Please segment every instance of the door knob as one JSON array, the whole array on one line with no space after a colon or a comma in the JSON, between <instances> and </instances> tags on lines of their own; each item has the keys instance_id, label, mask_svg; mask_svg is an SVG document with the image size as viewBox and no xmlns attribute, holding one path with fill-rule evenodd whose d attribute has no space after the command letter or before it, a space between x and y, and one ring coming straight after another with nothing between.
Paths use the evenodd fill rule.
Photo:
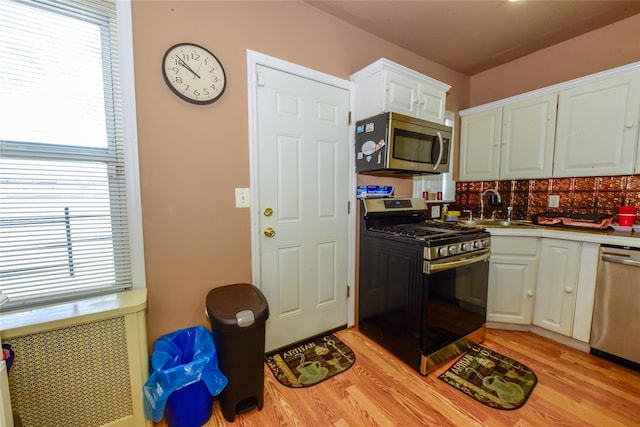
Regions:
<instances>
[{"instance_id":1,"label":"door knob","mask_svg":"<svg viewBox=\"0 0 640 427\"><path fill-rule=\"evenodd\" d=\"M267 208L265 208L263 212L266 217L270 217L273 213L273 209L269 207Z\"/></svg>"},{"instance_id":2,"label":"door knob","mask_svg":"<svg viewBox=\"0 0 640 427\"><path fill-rule=\"evenodd\" d=\"M267 237L272 237L276 234L274 229L270 227L266 227L264 230L264 235Z\"/></svg>"}]
</instances>

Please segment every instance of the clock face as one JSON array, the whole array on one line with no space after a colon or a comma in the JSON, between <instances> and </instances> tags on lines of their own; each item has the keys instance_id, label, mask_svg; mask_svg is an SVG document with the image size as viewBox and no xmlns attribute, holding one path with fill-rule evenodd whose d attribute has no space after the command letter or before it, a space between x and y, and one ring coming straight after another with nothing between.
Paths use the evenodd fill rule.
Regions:
<instances>
[{"instance_id":1,"label":"clock face","mask_svg":"<svg viewBox=\"0 0 640 427\"><path fill-rule=\"evenodd\" d=\"M162 68L164 79L172 91L182 99L195 104L210 104L219 99L224 92L226 85L226 76L221 63L210 51L198 45L190 43L180 43L169 48L163 57Z\"/></svg>"}]
</instances>

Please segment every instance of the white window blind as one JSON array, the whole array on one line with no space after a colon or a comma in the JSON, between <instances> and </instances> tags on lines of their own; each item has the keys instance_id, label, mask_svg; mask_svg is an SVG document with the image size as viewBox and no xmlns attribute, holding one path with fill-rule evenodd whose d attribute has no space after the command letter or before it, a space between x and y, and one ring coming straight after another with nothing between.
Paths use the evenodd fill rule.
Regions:
<instances>
[{"instance_id":1,"label":"white window blind","mask_svg":"<svg viewBox=\"0 0 640 427\"><path fill-rule=\"evenodd\" d=\"M3 308L45 303L131 288L132 282L128 228L122 108L119 80L116 2L101 0L48 0L28 1L0 0L0 288L11 300Z\"/></svg>"}]
</instances>

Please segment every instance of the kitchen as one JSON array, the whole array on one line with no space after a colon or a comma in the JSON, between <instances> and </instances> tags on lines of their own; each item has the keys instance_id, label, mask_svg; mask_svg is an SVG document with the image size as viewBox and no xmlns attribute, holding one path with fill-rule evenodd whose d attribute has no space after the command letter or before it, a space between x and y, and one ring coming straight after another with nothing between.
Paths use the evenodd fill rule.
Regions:
<instances>
[{"instance_id":1,"label":"kitchen","mask_svg":"<svg viewBox=\"0 0 640 427\"><path fill-rule=\"evenodd\" d=\"M383 56L451 85L453 89L447 98L447 109L456 111L640 60L637 43L640 21L637 15L544 50L469 77L349 25L302 2L157 2L133 1L133 20L139 148L148 303L148 342L178 328L207 323L202 308L208 289L225 284L251 281L251 244L249 211L235 208L233 188L249 187L246 103L246 48L258 51L347 79L356 70ZM182 40L198 41L209 46L224 63L229 81L225 96L209 109L183 104L164 87L158 63L167 47ZM411 195L412 181L398 179L393 182L397 195ZM186 133L157 126L170 121L181 124L181 129L192 129ZM387 178L360 178L359 184L387 184ZM547 343L532 337L531 353ZM576 364L584 363L581 353L570 353ZM284 398L297 403L302 398L288 395ZM509 337L503 336L503 348L508 349ZM271 392L279 394L274 383ZM558 354L561 350L550 350L550 354ZM621 377L623 371L616 371L615 376ZM380 410L370 407L374 415ZM308 396L315 399L313 390Z\"/></svg>"}]
</instances>

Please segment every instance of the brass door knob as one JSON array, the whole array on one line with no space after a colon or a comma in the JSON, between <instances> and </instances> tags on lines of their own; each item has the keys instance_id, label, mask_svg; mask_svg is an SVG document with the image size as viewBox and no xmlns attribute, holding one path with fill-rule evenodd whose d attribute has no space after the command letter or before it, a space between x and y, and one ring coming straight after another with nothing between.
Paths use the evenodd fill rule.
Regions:
<instances>
[{"instance_id":1,"label":"brass door knob","mask_svg":"<svg viewBox=\"0 0 640 427\"><path fill-rule=\"evenodd\" d=\"M264 235L267 237L274 237L275 235L276 234L274 229L270 227L266 227L264 230Z\"/></svg>"},{"instance_id":2,"label":"brass door knob","mask_svg":"<svg viewBox=\"0 0 640 427\"><path fill-rule=\"evenodd\" d=\"M269 208L269 207L265 209L264 212L263 212L266 217L270 217L273 213L273 212L272 208Z\"/></svg>"}]
</instances>

